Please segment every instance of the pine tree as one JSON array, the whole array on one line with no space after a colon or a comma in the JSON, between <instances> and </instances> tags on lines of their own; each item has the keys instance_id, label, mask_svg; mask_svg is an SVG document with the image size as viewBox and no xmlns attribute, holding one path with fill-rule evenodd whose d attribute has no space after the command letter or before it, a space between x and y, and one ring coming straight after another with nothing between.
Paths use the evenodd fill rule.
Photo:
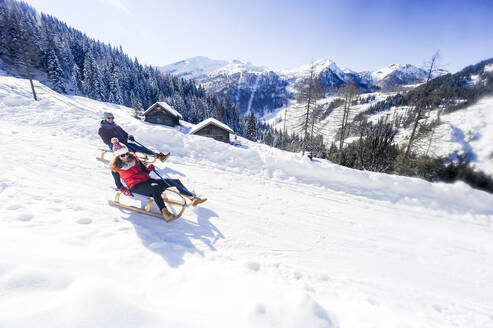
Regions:
<instances>
[{"instance_id":1,"label":"pine tree","mask_svg":"<svg viewBox=\"0 0 493 328\"><path fill-rule=\"evenodd\" d=\"M133 97L132 102L132 107L134 111L134 117L136 118L140 118L140 117L144 111L144 109L140 101L135 97Z\"/></svg>"},{"instance_id":2,"label":"pine tree","mask_svg":"<svg viewBox=\"0 0 493 328\"><path fill-rule=\"evenodd\" d=\"M255 115L251 112L250 112L245 125L245 137L250 140L255 141L257 140L257 121Z\"/></svg>"},{"instance_id":3,"label":"pine tree","mask_svg":"<svg viewBox=\"0 0 493 328\"><path fill-rule=\"evenodd\" d=\"M112 96L114 100L114 103L119 104L123 104L123 98L122 93L120 87L121 81L120 83L121 76L120 72L118 68L114 68L114 70L112 74L111 73L111 78L109 84L109 92Z\"/></svg>"},{"instance_id":4,"label":"pine tree","mask_svg":"<svg viewBox=\"0 0 493 328\"><path fill-rule=\"evenodd\" d=\"M74 90L75 93L78 94L82 93L83 89L83 87L81 77L80 70L79 66L75 63L74 62L74 66L72 70L72 75L71 79Z\"/></svg>"},{"instance_id":5,"label":"pine tree","mask_svg":"<svg viewBox=\"0 0 493 328\"><path fill-rule=\"evenodd\" d=\"M212 114L211 112L212 117L222 122L224 121L224 110L221 103L217 97L215 97L213 103Z\"/></svg>"},{"instance_id":6,"label":"pine tree","mask_svg":"<svg viewBox=\"0 0 493 328\"><path fill-rule=\"evenodd\" d=\"M53 87L54 90L58 92L64 93L66 92L65 87L63 80L63 72L61 68L57 57L54 51L52 50L49 55L48 60L48 78Z\"/></svg>"},{"instance_id":7,"label":"pine tree","mask_svg":"<svg viewBox=\"0 0 493 328\"><path fill-rule=\"evenodd\" d=\"M90 97L94 97L95 93L94 91L95 77L95 69L96 71L94 60L92 55L89 51L85 57L84 61L83 70L83 89L84 93L88 95Z\"/></svg>"}]
</instances>

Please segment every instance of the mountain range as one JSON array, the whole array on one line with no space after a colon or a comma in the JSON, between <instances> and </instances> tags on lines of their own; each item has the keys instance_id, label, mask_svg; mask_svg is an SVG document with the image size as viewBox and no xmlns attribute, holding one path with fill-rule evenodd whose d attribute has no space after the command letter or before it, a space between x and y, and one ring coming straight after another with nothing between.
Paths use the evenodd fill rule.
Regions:
<instances>
[{"instance_id":1,"label":"mountain range","mask_svg":"<svg viewBox=\"0 0 493 328\"><path fill-rule=\"evenodd\" d=\"M240 113L245 114L251 111L261 116L285 105L290 99L294 98L295 85L309 77L312 67L317 77L327 93L333 93L339 88L349 83L354 84L364 92L394 89L406 85L421 83L427 79L427 72L423 69L410 64L394 64L375 71L356 72L349 69L341 69L333 60L318 60L291 70L273 70L266 67L255 65L249 62L245 63L239 60L228 61L211 59L206 57L198 56L167 65L159 67L162 72L193 80L202 85L208 92L227 97L237 106ZM448 73L442 69L433 73L432 78Z\"/></svg>"}]
</instances>

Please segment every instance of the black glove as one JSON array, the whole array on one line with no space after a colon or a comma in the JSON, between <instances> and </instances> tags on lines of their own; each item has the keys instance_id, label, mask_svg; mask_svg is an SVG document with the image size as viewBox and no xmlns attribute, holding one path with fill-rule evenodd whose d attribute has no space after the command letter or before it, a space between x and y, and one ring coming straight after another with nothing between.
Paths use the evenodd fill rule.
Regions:
<instances>
[{"instance_id":1,"label":"black glove","mask_svg":"<svg viewBox=\"0 0 493 328\"><path fill-rule=\"evenodd\" d=\"M130 141L135 141L135 139L133 135L129 135L128 138Z\"/></svg>"}]
</instances>

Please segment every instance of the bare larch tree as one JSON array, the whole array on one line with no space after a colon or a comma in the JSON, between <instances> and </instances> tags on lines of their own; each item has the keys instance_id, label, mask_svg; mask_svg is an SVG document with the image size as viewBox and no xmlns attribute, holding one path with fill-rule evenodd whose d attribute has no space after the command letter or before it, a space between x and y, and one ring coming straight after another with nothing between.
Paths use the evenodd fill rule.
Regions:
<instances>
[{"instance_id":1,"label":"bare larch tree","mask_svg":"<svg viewBox=\"0 0 493 328\"><path fill-rule=\"evenodd\" d=\"M299 104L304 104L305 111L297 118L297 129L302 133L302 154L304 155L308 148L310 141L313 137L315 132L315 126L319 119L320 109L316 102L324 96L324 93L320 85L320 81L315 75L313 61L310 70L310 74L308 79L300 83L297 89L296 99Z\"/></svg>"},{"instance_id":2,"label":"bare larch tree","mask_svg":"<svg viewBox=\"0 0 493 328\"><path fill-rule=\"evenodd\" d=\"M355 99L361 92L354 84L349 84L338 90L338 96L344 100L344 105L342 118L340 130L339 151L339 164L342 160L342 151L344 144L344 140L349 128L349 123L348 123L350 111L352 103Z\"/></svg>"},{"instance_id":3,"label":"bare larch tree","mask_svg":"<svg viewBox=\"0 0 493 328\"><path fill-rule=\"evenodd\" d=\"M402 160L403 164L408 157L416 138L417 129L419 125L419 121L423 118L423 114L426 107L427 97L431 91L429 85L428 87L428 82L431 80L432 74L436 69L437 63L439 59L440 55L438 51L432 56L427 71L427 77L425 82L423 91L420 93L419 97L416 101L416 115L414 121L413 126L406 149L404 156L403 155Z\"/></svg>"}]
</instances>

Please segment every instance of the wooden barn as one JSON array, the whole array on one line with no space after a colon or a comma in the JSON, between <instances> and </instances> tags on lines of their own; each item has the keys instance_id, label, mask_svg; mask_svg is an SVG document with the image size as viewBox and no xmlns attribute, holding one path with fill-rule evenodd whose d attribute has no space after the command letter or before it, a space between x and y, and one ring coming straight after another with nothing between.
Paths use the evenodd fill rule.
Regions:
<instances>
[{"instance_id":1,"label":"wooden barn","mask_svg":"<svg viewBox=\"0 0 493 328\"><path fill-rule=\"evenodd\" d=\"M190 130L189 134L199 135L212 138L216 140L228 143L230 142L230 133L235 133L230 127L223 123L213 118L209 118L196 125Z\"/></svg>"},{"instance_id":2,"label":"wooden barn","mask_svg":"<svg viewBox=\"0 0 493 328\"><path fill-rule=\"evenodd\" d=\"M157 102L150 106L144 113L144 121L152 123L161 124L173 127L174 126L179 125L179 120L182 119L182 115L165 102Z\"/></svg>"}]
</instances>

